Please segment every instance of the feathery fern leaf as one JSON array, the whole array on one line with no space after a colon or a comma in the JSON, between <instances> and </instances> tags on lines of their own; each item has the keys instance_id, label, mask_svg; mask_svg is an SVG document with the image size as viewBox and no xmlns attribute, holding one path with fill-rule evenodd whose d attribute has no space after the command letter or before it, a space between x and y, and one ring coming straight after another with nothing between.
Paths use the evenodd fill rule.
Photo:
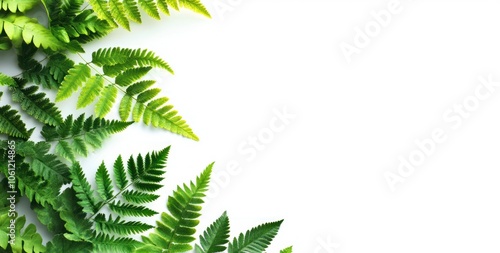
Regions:
<instances>
[{"instance_id":1,"label":"feathery fern leaf","mask_svg":"<svg viewBox=\"0 0 500 253\"><path fill-rule=\"evenodd\" d=\"M210 18L211 17L205 6L198 0L119 0L89 0L90 4L96 12L99 18L106 21L115 28L118 24L128 30L130 29L129 20L139 23L142 21L140 12L138 6L148 15L153 18L159 20L160 18L160 11L168 15L170 15L169 7L178 11L180 7L187 9Z\"/></svg>"},{"instance_id":2,"label":"feathery fern leaf","mask_svg":"<svg viewBox=\"0 0 500 253\"><path fill-rule=\"evenodd\" d=\"M115 220L110 215L107 220L104 214L98 214L95 219L96 225L96 231L99 233L103 233L120 235L124 235L135 234L143 232L153 228L153 226L141 222L133 221L122 221L118 216Z\"/></svg>"},{"instance_id":3,"label":"feathery fern leaf","mask_svg":"<svg viewBox=\"0 0 500 253\"><path fill-rule=\"evenodd\" d=\"M198 0L171 0L172 2L176 2L178 1L178 5L181 7L188 9L192 11L203 15L209 18L211 17L211 16L205 6Z\"/></svg>"},{"instance_id":4,"label":"feathery fern leaf","mask_svg":"<svg viewBox=\"0 0 500 253\"><path fill-rule=\"evenodd\" d=\"M25 12L31 9L37 4L38 4L38 0L25 0L21 1L17 0L0 0L0 8L6 11L15 12L19 11L20 12Z\"/></svg>"},{"instance_id":5,"label":"feathery fern leaf","mask_svg":"<svg viewBox=\"0 0 500 253\"><path fill-rule=\"evenodd\" d=\"M21 253L38 253L45 252L46 248L42 243L42 238L40 234L38 234L35 224L30 224L26 226L26 220L25 216L17 217L13 226L14 234L15 238L11 241L7 240L12 238L9 237L10 231L11 233L9 226L11 226L11 217L9 217L9 212L6 208L0 209L0 248L7 250L4 252Z\"/></svg>"},{"instance_id":6,"label":"feathery fern leaf","mask_svg":"<svg viewBox=\"0 0 500 253\"><path fill-rule=\"evenodd\" d=\"M15 102L20 103L22 110L40 122L45 124L52 125L59 125L62 121L61 113L54 103L51 102L45 95L45 93L37 93L39 87L35 86L25 87L27 82L26 80L22 79L15 79L15 84L9 86L9 89L12 94L12 100Z\"/></svg>"},{"instance_id":7,"label":"feathery fern leaf","mask_svg":"<svg viewBox=\"0 0 500 253\"><path fill-rule=\"evenodd\" d=\"M274 238L276 236L283 221L278 221L276 222L266 223L251 229L244 234L242 233L230 243L228 249L228 253L234 253L257 252L264 252L265 250L270 244Z\"/></svg>"},{"instance_id":8,"label":"feathery fern leaf","mask_svg":"<svg viewBox=\"0 0 500 253\"><path fill-rule=\"evenodd\" d=\"M280 251L280 253L292 253L293 252L293 248L291 246L289 247L288 247Z\"/></svg>"},{"instance_id":9,"label":"feathery fern leaf","mask_svg":"<svg viewBox=\"0 0 500 253\"><path fill-rule=\"evenodd\" d=\"M48 181L38 176L31 170L29 165L23 162L24 158L17 154L15 158L16 170L16 175L15 173L17 188L22 195L25 196L32 202L36 202L43 206L54 203L59 193L59 190L62 185L62 182L52 181ZM9 162L8 159L8 149L2 147L2 152L0 158L0 171L5 175L9 175L8 166ZM13 187L9 190L15 190Z\"/></svg>"},{"instance_id":10,"label":"feathery fern leaf","mask_svg":"<svg viewBox=\"0 0 500 253\"><path fill-rule=\"evenodd\" d=\"M154 232L147 237L143 237L143 241L149 245L144 248L139 248L140 252L145 252L145 249L154 249L173 253L189 251L193 248L190 243L196 239L192 236L197 232L195 228L199 223L198 219L200 215L201 207L205 193L208 189L213 164L211 164L197 177L196 182L192 182L188 185L186 184L182 187L178 187L176 191L168 198L167 205L168 213L165 212L161 214L161 218L158 222Z\"/></svg>"},{"instance_id":11,"label":"feathery fern leaf","mask_svg":"<svg viewBox=\"0 0 500 253\"><path fill-rule=\"evenodd\" d=\"M122 71L130 68L136 66L149 66L157 68L161 68L173 73L173 71L167 63L153 52L145 49L134 49L114 47L115 48L108 48L100 49L92 53L92 63L96 64L96 65L101 67L105 66L109 66L122 65Z\"/></svg>"},{"instance_id":12,"label":"feathery fern leaf","mask_svg":"<svg viewBox=\"0 0 500 253\"><path fill-rule=\"evenodd\" d=\"M48 242L47 247L47 253L66 253L70 252L87 253L91 253L92 251L92 245L90 242L80 241L72 241L65 238L63 234L56 234L52 240Z\"/></svg>"},{"instance_id":13,"label":"feathery fern leaf","mask_svg":"<svg viewBox=\"0 0 500 253\"><path fill-rule=\"evenodd\" d=\"M24 15L9 13L0 13L0 33L5 32L5 33L16 47L20 47L24 43L29 44L31 43L38 48L42 47L45 49L50 49L55 51L60 50L65 48L64 43L58 40L47 28L42 25L35 19L30 18Z\"/></svg>"},{"instance_id":14,"label":"feathery fern leaf","mask_svg":"<svg viewBox=\"0 0 500 253\"><path fill-rule=\"evenodd\" d=\"M5 134L9 136L18 138L27 139L31 136L20 116L16 110L12 109L10 105L6 105L1 107L0 108L0 134ZM0 99L3 94L3 92L0 92Z\"/></svg>"},{"instance_id":15,"label":"feathery fern leaf","mask_svg":"<svg viewBox=\"0 0 500 253\"><path fill-rule=\"evenodd\" d=\"M91 116L86 119L84 113L76 119L73 119L73 115L69 115L59 126L53 126L45 125L42 130L41 133L45 140L50 142L55 141L57 142L56 149L56 153L72 161L75 161L75 154L79 154L84 156L88 155L89 150L100 148L105 139L111 135L125 130L133 122L126 122L96 118L95 119Z\"/></svg>"},{"instance_id":16,"label":"feathery fern leaf","mask_svg":"<svg viewBox=\"0 0 500 253\"><path fill-rule=\"evenodd\" d=\"M130 238L122 237L115 237L104 234L97 235L92 239L92 243L94 246L94 252L103 252L124 253L128 253L133 252L135 248L140 247L138 246L143 245L139 242Z\"/></svg>"},{"instance_id":17,"label":"feathery fern leaf","mask_svg":"<svg viewBox=\"0 0 500 253\"><path fill-rule=\"evenodd\" d=\"M99 210L98 204L92 190L90 185L86 178L84 173L79 163L74 163L71 169L71 176L73 185L73 189L74 189L79 200L78 203L82 208L83 212L93 215Z\"/></svg>"},{"instance_id":18,"label":"feathery fern leaf","mask_svg":"<svg viewBox=\"0 0 500 253\"><path fill-rule=\"evenodd\" d=\"M213 222L201 236L200 234L200 242L201 246L197 244L195 248L196 253L210 253L223 252L227 248L226 244L229 242L229 238L230 228L229 219L225 211L214 223Z\"/></svg>"},{"instance_id":19,"label":"feathery fern leaf","mask_svg":"<svg viewBox=\"0 0 500 253\"><path fill-rule=\"evenodd\" d=\"M95 109L95 113L97 117L101 117L101 118L108 114L111 110L112 107L116 100L118 90L115 86L111 85L109 85L105 87L103 92L102 92L101 96L96 104Z\"/></svg>"},{"instance_id":20,"label":"feathery fern leaf","mask_svg":"<svg viewBox=\"0 0 500 253\"><path fill-rule=\"evenodd\" d=\"M98 75L90 78L82 89L79 97L77 103L77 108L81 108L85 107L94 101L95 99L101 92L104 87L104 80L102 76Z\"/></svg>"},{"instance_id":21,"label":"feathery fern leaf","mask_svg":"<svg viewBox=\"0 0 500 253\"><path fill-rule=\"evenodd\" d=\"M67 231L64 235L65 239L72 241L79 242L85 241L89 242L93 236L92 225L88 219L82 207L78 204L79 199L77 196L78 193L74 190L74 187L72 187L64 190L62 194L58 197L54 205L54 209L59 212L60 217L65 223L65 227Z\"/></svg>"},{"instance_id":22,"label":"feathery fern leaf","mask_svg":"<svg viewBox=\"0 0 500 253\"><path fill-rule=\"evenodd\" d=\"M36 175L40 176L46 180L53 182L57 182L63 184L70 182L70 171L69 167L58 159L56 155L49 153L50 148L50 144L46 142L41 142L35 143L31 141L26 142L18 143L16 149L18 153L24 157L30 158L29 164L31 169Z\"/></svg>"},{"instance_id":23,"label":"feathery fern leaf","mask_svg":"<svg viewBox=\"0 0 500 253\"><path fill-rule=\"evenodd\" d=\"M60 87L56 96L56 101L61 101L69 97L83 85L86 80L91 77L91 70L89 66L81 63L76 65L68 71L68 75L66 75Z\"/></svg>"},{"instance_id":24,"label":"feathery fern leaf","mask_svg":"<svg viewBox=\"0 0 500 253\"><path fill-rule=\"evenodd\" d=\"M74 66L74 62L68 58L63 54L58 53L50 55L47 59L45 66L33 58L38 49L34 46L23 43L20 50L18 50L18 65L23 71L23 78L33 83L41 85L46 88L57 89L70 69Z\"/></svg>"}]
</instances>

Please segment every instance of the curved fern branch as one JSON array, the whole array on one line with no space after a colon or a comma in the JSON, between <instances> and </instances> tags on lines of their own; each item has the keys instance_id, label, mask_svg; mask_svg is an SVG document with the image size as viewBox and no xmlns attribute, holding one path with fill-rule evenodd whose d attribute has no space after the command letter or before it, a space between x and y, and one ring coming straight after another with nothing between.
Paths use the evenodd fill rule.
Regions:
<instances>
[{"instance_id":1,"label":"curved fern branch","mask_svg":"<svg viewBox=\"0 0 500 253\"><path fill-rule=\"evenodd\" d=\"M60 101L68 98L82 87L78 101L77 107L83 107L87 106L96 100L95 111L97 117L103 117L109 113L117 98L117 94L120 90L124 95L121 99L119 107L119 113L122 121L127 121L130 116L136 122L142 121L147 125L164 129L188 138L199 140L186 122L168 103L169 99L165 97L156 97L160 92L160 88L149 88L156 82L151 80L140 80L153 68L161 68L173 73L173 71L167 63L150 51L138 49L108 48L98 50L92 54L92 61L75 65L68 73L61 85L56 96L56 101ZM102 74L98 68L102 68ZM105 86L104 82L110 83ZM93 72L97 73L94 77Z\"/></svg>"},{"instance_id":2,"label":"curved fern branch","mask_svg":"<svg viewBox=\"0 0 500 253\"><path fill-rule=\"evenodd\" d=\"M194 248L189 244L196 239L192 236L197 232L195 228L199 223L198 219L201 214L201 205L204 201L205 193L208 189L213 164L210 164L196 179L196 181L178 188L168 199L167 206L169 213L165 212L161 213L161 218L158 222L154 232L147 237L143 237L143 241L147 244L135 252L167 252L171 253L188 251Z\"/></svg>"},{"instance_id":3,"label":"curved fern branch","mask_svg":"<svg viewBox=\"0 0 500 253\"><path fill-rule=\"evenodd\" d=\"M111 135L125 130L133 122L125 122L91 117L85 118L84 113L74 120L73 115L69 115L59 126L55 126L45 125L42 130L41 133L47 142L57 142L55 149L56 153L69 160L74 162L76 159L76 154L87 156L90 150L100 148L105 139Z\"/></svg>"},{"instance_id":4,"label":"curved fern branch","mask_svg":"<svg viewBox=\"0 0 500 253\"><path fill-rule=\"evenodd\" d=\"M150 0L88 0L99 18L108 22L110 26L115 27L120 26L130 31L130 21L141 23L142 19L139 7L149 16L155 19L161 19L160 12L162 12L167 15L170 15L170 9L179 11L180 8L184 8L205 16L209 18L211 17L205 6L198 0L156 0L158 1Z\"/></svg>"}]
</instances>

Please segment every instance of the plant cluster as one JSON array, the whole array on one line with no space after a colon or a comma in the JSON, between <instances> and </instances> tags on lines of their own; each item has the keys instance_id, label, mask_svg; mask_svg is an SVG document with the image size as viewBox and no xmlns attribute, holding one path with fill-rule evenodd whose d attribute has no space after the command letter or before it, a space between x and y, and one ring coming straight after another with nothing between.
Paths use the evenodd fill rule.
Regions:
<instances>
[{"instance_id":1,"label":"plant cluster","mask_svg":"<svg viewBox=\"0 0 500 253\"><path fill-rule=\"evenodd\" d=\"M161 91L147 76L154 67L173 73L171 67L153 52L146 49L115 48L103 48L91 53L91 59L85 59L84 44L105 36L112 30L120 27L130 30L132 22L141 23L144 15L157 19L165 14L185 8L210 18L208 11L199 0L64 0L0 0L0 50L16 53L21 75L11 76L0 73L0 85L6 87L0 94L0 98L7 96L18 106L0 105L0 174L3 178L0 182L0 252L30 253L107 252L172 253L194 251L198 253L227 252L231 253L264 252L278 232L282 221L262 224L230 240L230 223L225 212L201 234L197 244L195 236L205 194L208 189L213 165L209 165L194 181L179 186L168 198L165 211L160 214L145 205L159 198L158 192L163 186L166 164L170 148L126 158L118 156L111 165L104 162L95 170L95 184L90 184L78 159L87 156L93 151L99 149L109 136L123 131L132 124L141 122L152 127L164 129L193 140L199 140L188 124L169 103L169 98L160 95ZM51 234L51 241L44 243L34 224L26 224L26 217L18 215L15 206L21 197L27 198L37 218ZM79 94L75 100L76 108L93 107L93 115L64 115L55 103L72 97ZM37 9L46 13L47 23L31 17ZM116 103L118 107L119 120L106 118ZM160 219L153 225L142 222L141 218L159 215ZM45 92L54 92L56 101L51 101ZM136 234L142 234L141 240L133 239ZM80 63L71 59L79 55ZM291 247L280 252L291 253ZM27 117L36 123L30 126Z\"/></svg>"}]
</instances>

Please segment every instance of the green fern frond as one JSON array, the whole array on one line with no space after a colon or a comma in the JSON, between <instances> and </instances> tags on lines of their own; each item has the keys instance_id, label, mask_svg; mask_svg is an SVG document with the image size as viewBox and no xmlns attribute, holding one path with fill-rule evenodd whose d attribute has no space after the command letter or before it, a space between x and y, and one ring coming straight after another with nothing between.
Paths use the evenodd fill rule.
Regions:
<instances>
[{"instance_id":1,"label":"green fern frond","mask_svg":"<svg viewBox=\"0 0 500 253\"><path fill-rule=\"evenodd\" d=\"M23 71L23 78L34 83L50 89L57 89L70 69L74 67L74 62L66 57L64 54L57 53L49 56L44 67L41 63L34 59L34 57L38 49L34 45L23 44L18 52L18 65Z\"/></svg>"},{"instance_id":2,"label":"green fern frond","mask_svg":"<svg viewBox=\"0 0 500 253\"><path fill-rule=\"evenodd\" d=\"M125 235L135 234L144 232L154 227L145 223L134 221L127 221L121 220L118 216L115 220L110 215L107 220L104 214L98 214L95 219L96 225L96 231L99 233L113 234L126 236Z\"/></svg>"},{"instance_id":3,"label":"green fern frond","mask_svg":"<svg viewBox=\"0 0 500 253\"><path fill-rule=\"evenodd\" d=\"M110 13L108 2L107 0L89 0L89 2L92 7L92 8L96 13L99 18L99 19L107 21L110 26L113 27L117 27L117 25Z\"/></svg>"},{"instance_id":4,"label":"green fern frond","mask_svg":"<svg viewBox=\"0 0 500 253\"><path fill-rule=\"evenodd\" d=\"M109 3L110 13L113 19L121 26L128 30L130 30L130 24L128 18L126 17L125 8L123 4L123 3L118 0L109 0Z\"/></svg>"},{"instance_id":5,"label":"green fern frond","mask_svg":"<svg viewBox=\"0 0 500 253\"><path fill-rule=\"evenodd\" d=\"M141 14L138 7L138 3L134 0L123 0L123 4L125 11L126 14L129 19L137 23L142 23Z\"/></svg>"},{"instance_id":6,"label":"green fern frond","mask_svg":"<svg viewBox=\"0 0 500 253\"><path fill-rule=\"evenodd\" d=\"M156 200L159 196L154 194L141 192L133 190L124 191L122 195L124 199L130 203L137 204L144 204L152 202Z\"/></svg>"},{"instance_id":7,"label":"green fern frond","mask_svg":"<svg viewBox=\"0 0 500 253\"><path fill-rule=\"evenodd\" d=\"M142 9L151 17L158 20L160 19L160 14L157 6L155 1L153 0L139 0L138 2Z\"/></svg>"},{"instance_id":8,"label":"green fern frond","mask_svg":"<svg viewBox=\"0 0 500 253\"><path fill-rule=\"evenodd\" d=\"M42 123L54 126L55 125L59 125L62 121L61 113L54 103L53 103L46 97L44 93L37 92L39 87L35 86L25 87L27 82L26 80L20 79L15 79L15 84L9 86L9 89L12 94L12 100L20 104L23 111L37 120Z\"/></svg>"},{"instance_id":9,"label":"green fern frond","mask_svg":"<svg viewBox=\"0 0 500 253\"><path fill-rule=\"evenodd\" d=\"M245 233L241 233L238 237L233 239L232 243L230 243L228 249L228 253L234 253L257 252L264 252L265 250L270 244L274 238L276 236L283 221L278 221L276 222L266 223L251 229Z\"/></svg>"},{"instance_id":10,"label":"green fern frond","mask_svg":"<svg viewBox=\"0 0 500 253\"><path fill-rule=\"evenodd\" d=\"M104 79L102 76L98 75L90 78L87 82L82 89L79 97L77 103L77 108L82 108L87 106L91 103L99 96L101 92L104 87Z\"/></svg>"},{"instance_id":11,"label":"green fern frond","mask_svg":"<svg viewBox=\"0 0 500 253\"><path fill-rule=\"evenodd\" d=\"M16 47L20 47L22 43L31 44L39 48L50 49L55 51L60 50L65 48L65 45L54 36L47 28L42 25L35 19L30 18L24 15L8 13L0 13L0 33L5 32L5 33Z\"/></svg>"},{"instance_id":12,"label":"green fern frond","mask_svg":"<svg viewBox=\"0 0 500 253\"><path fill-rule=\"evenodd\" d=\"M196 13L201 14L209 18L211 18L211 16L210 14L204 5L198 0L170 0L173 1L178 1L179 6L190 10Z\"/></svg>"},{"instance_id":13,"label":"green fern frond","mask_svg":"<svg viewBox=\"0 0 500 253\"><path fill-rule=\"evenodd\" d=\"M58 90L56 97L56 101L61 101L68 98L84 84L87 80L87 79L91 77L91 70L89 66L81 63L76 65L68 71L68 75L66 75Z\"/></svg>"},{"instance_id":14,"label":"green fern frond","mask_svg":"<svg viewBox=\"0 0 500 253\"><path fill-rule=\"evenodd\" d=\"M135 240L129 238L121 237L115 237L108 235L104 234L100 234L95 236L92 240L92 244L94 245L94 252L103 252L124 253L128 253L133 252L135 248L140 247L141 243Z\"/></svg>"},{"instance_id":15,"label":"green fern frond","mask_svg":"<svg viewBox=\"0 0 500 253\"><path fill-rule=\"evenodd\" d=\"M207 192L213 165L211 164L197 177L196 181L182 187L178 187L176 191L168 198L167 205L168 213L165 212L161 214L161 218L158 222L154 232L147 237L143 237L143 241L147 244L149 244L148 248L154 248L162 250L157 252L172 252L170 253L190 251L193 247L189 244L196 239L192 236L197 232L195 228L199 223L198 219L200 215L201 207L206 190ZM145 249L139 248L140 252L145 252Z\"/></svg>"},{"instance_id":16,"label":"green fern frond","mask_svg":"<svg viewBox=\"0 0 500 253\"><path fill-rule=\"evenodd\" d=\"M291 246L289 247L288 247L280 251L280 253L292 253L293 252L293 248Z\"/></svg>"},{"instance_id":17,"label":"green fern frond","mask_svg":"<svg viewBox=\"0 0 500 253\"><path fill-rule=\"evenodd\" d=\"M224 252L227 247L227 243L229 243L230 229L229 219L225 211L214 223L213 222L201 236L200 234L200 245L196 245L195 249L196 253L209 253Z\"/></svg>"},{"instance_id":18,"label":"green fern frond","mask_svg":"<svg viewBox=\"0 0 500 253\"><path fill-rule=\"evenodd\" d=\"M66 239L63 234L56 234L52 240L48 242L47 247L47 252L50 253L66 253L70 252L87 253L91 253L92 251L92 245L90 242L80 241L74 241Z\"/></svg>"},{"instance_id":19,"label":"green fern frond","mask_svg":"<svg viewBox=\"0 0 500 253\"><path fill-rule=\"evenodd\" d=\"M25 12L32 9L37 3L38 5L38 0L25 0L21 1L17 0L0 0L0 8L3 10L13 12L17 12L17 11L21 12Z\"/></svg>"},{"instance_id":20,"label":"green fern frond","mask_svg":"<svg viewBox=\"0 0 500 253\"><path fill-rule=\"evenodd\" d=\"M49 153L50 149L50 144L46 142L41 142L35 143L31 141L26 142L18 143L16 148L18 153L24 157L30 158L29 163L31 169L36 175L40 176L46 180L56 182L60 182L61 184L70 183L70 171L69 167L58 159L56 155Z\"/></svg>"},{"instance_id":21,"label":"green fern frond","mask_svg":"<svg viewBox=\"0 0 500 253\"><path fill-rule=\"evenodd\" d=\"M111 85L109 85L105 87L103 92L102 92L101 96L96 104L95 109L95 113L97 117L101 117L102 118L106 115L111 111L112 107L116 100L118 92L118 90L115 86Z\"/></svg>"},{"instance_id":22,"label":"green fern frond","mask_svg":"<svg viewBox=\"0 0 500 253\"><path fill-rule=\"evenodd\" d=\"M9 217L9 212L7 208L2 208L0 211L0 248L7 250L3 252L22 253L41 253L46 251L45 247L42 243L42 239L41 235L37 231L35 224L30 224L26 226L26 220L25 216L16 217L13 230L16 232L14 234L15 238L10 244L9 242L10 236L9 238L10 231L11 233L9 226L11 226L11 217Z\"/></svg>"},{"instance_id":23,"label":"green fern frond","mask_svg":"<svg viewBox=\"0 0 500 253\"><path fill-rule=\"evenodd\" d=\"M117 202L115 202L110 204L109 205L110 210L111 210L119 215L123 216L142 217L150 217L155 215L159 213L149 208L142 206Z\"/></svg>"},{"instance_id":24,"label":"green fern frond","mask_svg":"<svg viewBox=\"0 0 500 253\"><path fill-rule=\"evenodd\" d=\"M81 242L85 245L83 242L90 242L91 238L93 237L92 224L86 216L86 214L83 209L78 202L81 200L77 197L77 193L73 187L64 190L58 197L54 205L54 209L59 212L60 217L65 223L65 228L67 231L64 235L64 239L76 242Z\"/></svg>"},{"instance_id":25,"label":"green fern frond","mask_svg":"<svg viewBox=\"0 0 500 253\"><path fill-rule=\"evenodd\" d=\"M113 120L109 120L98 118L91 116L87 118L83 114L73 121L73 115L69 115L59 126L53 126L45 125L42 130L41 133L45 140L51 142L57 142L56 149L56 153L72 161L75 161L75 154L79 154L84 156L88 155L89 150L100 148L105 139L112 135L124 130L133 122L125 122Z\"/></svg>"},{"instance_id":26,"label":"green fern frond","mask_svg":"<svg viewBox=\"0 0 500 253\"><path fill-rule=\"evenodd\" d=\"M5 134L12 137L20 138L24 139L28 139L30 135L26 127L20 116L16 110L12 109L10 105L7 105L0 107L0 134ZM4 94L0 91L0 98Z\"/></svg>"},{"instance_id":27,"label":"green fern frond","mask_svg":"<svg viewBox=\"0 0 500 253\"><path fill-rule=\"evenodd\" d=\"M90 185L86 178L84 173L79 163L74 163L71 169L71 176L73 185L73 189L74 189L79 200L78 204L83 208L83 212L93 215L98 211L99 207Z\"/></svg>"},{"instance_id":28,"label":"green fern frond","mask_svg":"<svg viewBox=\"0 0 500 253\"><path fill-rule=\"evenodd\" d=\"M102 67L107 65L111 66L125 64L125 66L123 66L123 70L129 69L135 66L149 66L164 69L172 73L174 72L167 63L153 52L145 49L134 49L114 47L115 48L104 48L99 50L92 53L92 62L98 66Z\"/></svg>"}]
</instances>

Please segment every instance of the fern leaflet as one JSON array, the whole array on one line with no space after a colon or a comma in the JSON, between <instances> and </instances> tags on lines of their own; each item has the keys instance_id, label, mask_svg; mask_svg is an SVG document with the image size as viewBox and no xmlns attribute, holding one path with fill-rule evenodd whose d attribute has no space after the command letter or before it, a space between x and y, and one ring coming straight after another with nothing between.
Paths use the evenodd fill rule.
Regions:
<instances>
[{"instance_id":1,"label":"fern leaflet","mask_svg":"<svg viewBox=\"0 0 500 253\"><path fill-rule=\"evenodd\" d=\"M196 245L195 249L196 253L210 253L223 252L227 248L226 244L229 242L229 238L230 228L229 219L225 211L215 222L210 225L207 229L200 237L200 245Z\"/></svg>"},{"instance_id":2,"label":"fern leaflet","mask_svg":"<svg viewBox=\"0 0 500 253\"><path fill-rule=\"evenodd\" d=\"M186 183L183 187L179 186L175 192L168 198L167 205L168 213L165 212L161 214L161 218L158 222L154 232L147 237L143 237L143 241L148 245L138 249L138 252L172 252L170 253L190 251L194 248L189 244L196 239L193 236L196 231L195 227L199 224L198 217L200 216L201 206L205 193L208 189L208 185L210 180L213 164L211 164L197 177L195 182L191 182L188 186Z\"/></svg>"}]
</instances>

